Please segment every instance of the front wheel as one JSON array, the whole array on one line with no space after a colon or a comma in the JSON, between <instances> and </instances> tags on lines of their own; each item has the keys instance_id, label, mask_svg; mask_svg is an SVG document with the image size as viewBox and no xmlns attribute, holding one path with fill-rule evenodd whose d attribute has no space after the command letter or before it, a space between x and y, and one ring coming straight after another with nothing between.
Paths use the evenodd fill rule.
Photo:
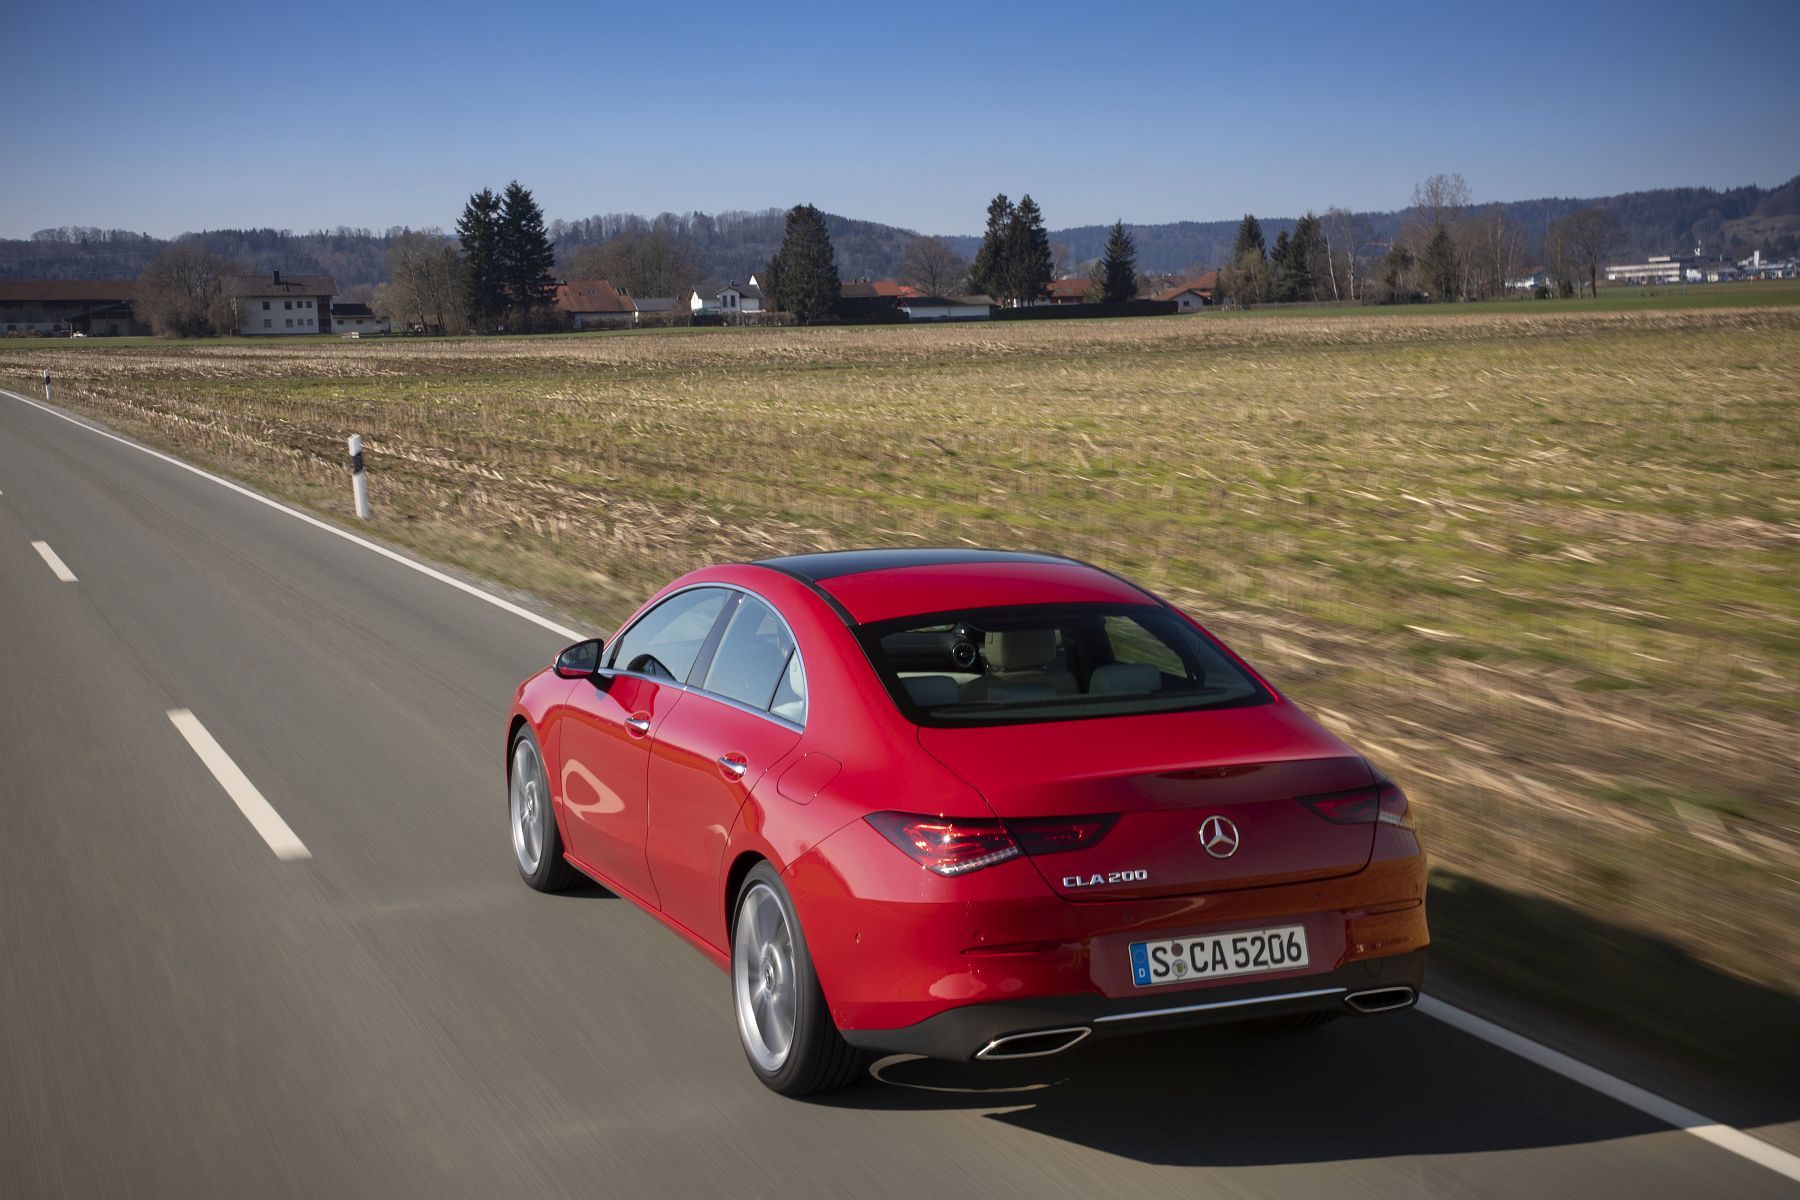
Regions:
<instances>
[{"instance_id":1,"label":"front wheel","mask_svg":"<svg viewBox=\"0 0 1800 1200\"><path fill-rule=\"evenodd\" d=\"M550 892L566 889L577 881L580 874L565 861L551 801L543 757L534 734L528 726L521 726L514 740L509 758L508 781L508 804L511 838L519 871L527 884L537 891Z\"/></svg>"},{"instance_id":2,"label":"front wheel","mask_svg":"<svg viewBox=\"0 0 1800 1200\"><path fill-rule=\"evenodd\" d=\"M741 1040L753 1071L766 1086L783 1095L800 1096L840 1089L856 1080L862 1056L843 1039L830 1017L793 905L775 870L766 863L759 863L748 875L740 891L733 926L731 969L734 1007Z\"/></svg>"}]
</instances>

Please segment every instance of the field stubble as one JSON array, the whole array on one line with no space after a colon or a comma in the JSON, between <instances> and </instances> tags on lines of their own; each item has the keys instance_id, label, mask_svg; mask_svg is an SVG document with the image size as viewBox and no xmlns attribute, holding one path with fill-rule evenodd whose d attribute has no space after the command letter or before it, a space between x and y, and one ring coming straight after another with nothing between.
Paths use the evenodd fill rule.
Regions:
<instances>
[{"instance_id":1,"label":"field stubble","mask_svg":"<svg viewBox=\"0 0 1800 1200\"><path fill-rule=\"evenodd\" d=\"M1800 309L1492 315L1256 317L883 328L707 331L663 336L313 344L0 344L0 372L20 388L52 365L63 404L324 511L347 516L343 438L366 436L378 533L611 626L650 588L701 562L847 545L970 544L1060 550L1128 573L1197 614L1408 787L1439 865L1669 939L1702 961L1791 994L1800 975L1800 824L1791 788L1800 771L1800 605L1797 589Z\"/></svg>"}]
</instances>

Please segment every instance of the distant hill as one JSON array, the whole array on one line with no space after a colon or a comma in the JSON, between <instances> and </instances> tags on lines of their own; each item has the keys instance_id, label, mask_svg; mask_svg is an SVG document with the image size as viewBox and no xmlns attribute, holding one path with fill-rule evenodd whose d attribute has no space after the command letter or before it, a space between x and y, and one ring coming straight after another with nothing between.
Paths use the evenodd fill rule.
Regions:
<instances>
[{"instance_id":1,"label":"distant hill","mask_svg":"<svg viewBox=\"0 0 1800 1200\"><path fill-rule=\"evenodd\" d=\"M301 234L269 229L204 231L166 240L126 231L66 227L41 232L28 239L0 239L0 278L115 278L135 276L172 241L192 242L257 269L333 275L344 292L367 290L385 279L386 248L402 230L339 229ZM1672 188L1587 198L1541 198L1497 205L1524 229L1532 256L1550 225L1563 215L1597 204L1618 219L1624 236L1620 255L1690 251L1695 246L1741 258L1760 248L1766 256L1785 257L1800 252L1800 175L1778 187ZM581 247L604 241L627 229L662 227L691 241L709 277L741 280L766 266L785 229L782 209L758 212L662 214L653 218L618 213L550 223L560 262ZM1228 257L1238 222L1234 220L1127 225L1137 243L1140 268L1158 274L1213 268ZM827 213L840 273L846 278L892 278L914 231ZM1108 227L1094 225L1051 230L1051 241L1066 246L1071 264L1101 256ZM1363 213L1375 240L1383 243L1398 233L1405 211ZM1258 215L1268 240L1292 226L1296 215ZM965 256L972 258L980 238L962 235L947 239Z\"/></svg>"}]
</instances>

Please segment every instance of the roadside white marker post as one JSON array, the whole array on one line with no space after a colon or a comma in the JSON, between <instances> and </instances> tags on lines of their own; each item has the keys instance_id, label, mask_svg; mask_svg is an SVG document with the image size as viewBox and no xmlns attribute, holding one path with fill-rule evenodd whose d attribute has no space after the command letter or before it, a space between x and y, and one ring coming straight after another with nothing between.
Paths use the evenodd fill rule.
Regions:
<instances>
[{"instance_id":1,"label":"roadside white marker post","mask_svg":"<svg viewBox=\"0 0 1800 1200\"><path fill-rule=\"evenodd\" d=\"M352 435L348 440L352 475L355 510L358 518L368 520L371 514L364 461L363 442L360 435Z\"/></svg>"},{"instance_id":2,"label":"roadside white marker post","mask_svg":"<svg viewBox=\"0 0 1800 1200\"><path fill-rule=\"evenodd\" d=\"M46 367L43 372L43 380L44 394L46 402L51 402L52 384L50 367Z\"/></svg>"}]
</instances>

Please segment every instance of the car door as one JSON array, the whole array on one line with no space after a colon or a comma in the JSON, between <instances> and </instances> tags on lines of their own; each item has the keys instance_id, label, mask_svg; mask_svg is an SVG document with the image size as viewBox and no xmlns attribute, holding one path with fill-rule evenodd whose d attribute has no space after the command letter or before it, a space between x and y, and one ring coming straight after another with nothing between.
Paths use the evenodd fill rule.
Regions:
<instances>
[{"instance_id":1,"label":"car door","mask_svg":"<svg viewBox=\"0 0 1800 1200\"><path fill-rule=\"evenodd\" d=\"M805 673L792 632L769 605L746 593L739 601L696 685L660 727L651 753L648 852L652 876L665 913L722 950L725 944L725 914L719 891L724 851L737 814L759 780L797 746L805 722Z\"/></svg>"},{"instance_id":2,"label":"car door","mask_svg":"<svg viewBox=\"0 0 1800 1200\"><path fill-rule=\"evenodd\" d=\"M559 785L570 852L579 862L650 905L660 903L645 857L648 810L647 776L651 750L663 725L685 695L685 680L734 592L703 586L674 594L640 617L607 648L602 672L592 681L578 684L563 725Z\"/></svg>"}]
</instances>

